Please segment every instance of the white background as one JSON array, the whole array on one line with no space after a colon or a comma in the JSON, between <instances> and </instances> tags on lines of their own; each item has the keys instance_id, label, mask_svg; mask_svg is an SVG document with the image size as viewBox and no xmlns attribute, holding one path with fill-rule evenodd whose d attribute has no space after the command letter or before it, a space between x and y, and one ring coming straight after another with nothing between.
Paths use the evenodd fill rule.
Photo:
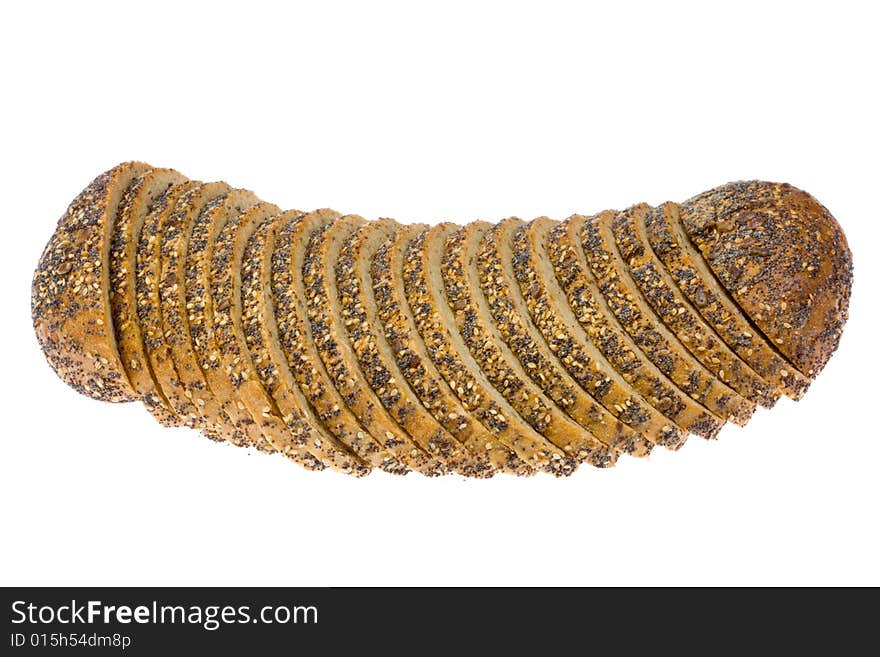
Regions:
<instances>
[{"instance_id":1,"label":"white background","mask_svg":"<svg viewBox=\"0 0 880 657\"><path fill-rule=\"evenodd\" d=\"M0 585L722 584L880 584L877 298L878 274L878 17L870 3L553 3L312 3L308 5L248 3L4 3L0 12L0 179L4 230L2 266L3 423L0 462ZM192 178L228 180L284 207L335 209L411 221L554 217L647 201L680 200L727 181L748 178L788 181L811 192L837 216L851 243L856 267L852 309L841 347L803 401L759 412L745 430L729 426L713 444L693 437L682 451L623 460L608 472L584 468L568 479L433 480L375 474L364 480L303 471L284 460L212 443L185 429L161 429L138 404L109 406L78 395L56 379L38 349L29 320L29 282L39 254L68 202L98 173L129 158L176 168Z\"/></svg>"}]
</instances>

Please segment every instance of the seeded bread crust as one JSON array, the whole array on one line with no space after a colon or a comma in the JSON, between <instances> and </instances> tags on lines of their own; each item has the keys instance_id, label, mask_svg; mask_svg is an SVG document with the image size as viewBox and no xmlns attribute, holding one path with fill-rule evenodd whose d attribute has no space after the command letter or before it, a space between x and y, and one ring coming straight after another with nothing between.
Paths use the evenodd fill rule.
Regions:
<instances>
[{"instance_id":1,"label":"seeded bread crust","mask_svg":"<svg viewBox=\"0 0 880 657\"><path fill-rule=\"evenodd\" d=\"M738 424L745 424L754 410L754 405L717 379L687 352L674 335L659 320L639 293L635 284L628 276L626 266L617 250L610 227L616 213L610 211L584 218L581 232L584 254L608 306L642 351L685 392L718 416Z\"/></svg>"},{"instance_id":2,"label":"seeded bread crust","mask_svg":"<svg viewBox=\"0 0 880 657\"><path fill-rule=\"evenodd\" d=\"M628 267L630 277L637 285L641 294L664 324L697 360L721 381L755 404L770 408L774 405L779 396L771 384L763 379L734 354L680 292L648 243L643 226L645 216L655 212L655 208L644 204L633 207L629 212L617 213L611 225L618 251Z\"/></svg>"},{"instance_id":3,"label":"seeded bread crust","mask_svg":"<svg viewBox=\"0 0 880 657\"><path fill-rule=\"evenodd\" d=\"M332 435L314 413L298 385L291 375L278 340L276 311L271 292L271 273L275 239L279 226L302 215L297 211L288 211L262 223L249 238L242 258L241 277L241 298L242 302L241 327L249 356L260 383L273 401L283 421L295 435L305 436L315 456L332 469L357 476L367 475L372 468L351 452Z\"/></svg>"},{"instance_id":4,"label":"seeded bread crust","mask_svg":"<svg viewBox=\"0 0 880 657\"><path fill-rule=\"evenodd\" d=\"M405 475L409 469L368 432L349 409L334 385L316 348L307 307L308 295L303 284L302 271L307 254L306 248L315 232L338 219L340 215L330 210L318 210L284 222L277 234L272 259L272 298L275 305L279 342L283 352L283 360L278 361L287 367L319 419L330 432L353 453L372 466L392 474Z\"/></svg>"},{"instance_id":5,"label":"seeded bread crust","mask_svg":"<svg viewBox=\"0 0 880 657\"><path fill-rule=\"evenodd\" d=\"M365 221L360 217L346 215L312 233L302 271L304 284L308 297L308 313L316 348L336 388L349 409L377 440L407 468L429 476L437 476L446 473L445 465L423 450L386 410L373 392L360 368L343 327L342 305L334 274L334 268L344 243Z\"/></svg>"},{"instance_id":6,"label":"seeded bread crust","mask_svg":"<svg viewBox=\"0 0 880 657\"><path fill-rule=\"evenodd\" d=\"M588 348L591 343L598 348L612 366L608 371L608 384L613 382L612 372L616 371L656 409L685 431L708 439L715 437L723 425L723 421L677 387L647 356L624 329L608 306L587 264L579 234L584 217L573 216L551 230L547 243L547 256L573 315L584 331L580 334L570 320L566 322L573 345ZM548 317L569 317L565 303L556 303L552 293L547 300L556 313L548 313ZM684 443L683 437L681 442L670 441L669 446L673 448ZM550 277L545 276L545 286L553 287ZM589 363L584 359L581 371L589 367ZM596 363L604 370L604 363L596 359ZM572 363L581 363L574 357Z\"/></svg>"},{"instance_id":7,"label":"seeded bread crust","mask_svg":"<svg viewBox=\"0 0 880 657\"><path fill-rule=\"evenodd\" d=\"M668 271L680 290L733 351L780 392L794 399L802 399L811 381L793 367L761 332L753 326L717 280L700 254L686 236L678 218L679 206L675 203L664 203L655 211L644 216L644 226L651 247Z\"/></svg>"},{"instance_id":8,"label":"seeded bread crust","mask_svg":"<svg viewBox=\"0 0 880 657\"><path fill-rule=\"evenodd\" d=\"M836 349L847 317L852 280L852 256L845 236L830 212L810 195L788 184L752 181L728 184L696 196L681 205L681 220L687 234L697 247L720 282L744 312L794 365L809 378L815 377Z\"/></svg>"},{"instance_id":9,"label":"seeded bread crust","mask_svg":"<svg viewBox=\"0 0 880 657\"><path fill-rule=\"evenodd\" d=\"M58 222L56 229L41 255L32 281L31 308L35 334L48 363L63 381L82 394L101 401L128 402L139 398L128 380L118 349L109 303L109 250L119 202L132 180L150 169L149 165L137 161L119 165L97 177L78 195Z\"/></svg>"},{"instance_id":10,"label":"seeded bread crust","mask_svg":"<svg viewBox=\"0 0 880 657\"><path fill-rule=\"evenodd\" d=\"M507 219L493 226L482 243L477 263L480 284L494 322L495 329L521 364L521 368L544 393L572 419L613 450L635 456L644 456L650 453L653 444L612 415L572 378L550 348L539 331L532 323L513 270L515 257L513 246L514 237L524 225L519 219Z\"/></svg>"},{"instance_id":11,"label":"seeded bread crust","mask_svg":"<svg viewBox=\"0 0 880 657\"><path fill-rule=\"evenodd\" d=\"M579 463L586 462L601 468L613 465L619 453L601 442L587 430L573 421L534 384L518 359L514 356L493 324L490 303L495 302L497 314L503 314L505 309L497 305L500 295L494 288L495 280L491 280L488 300L482 293L478 262L486 258L481 245L492 239L491 224L484 222L473 222L462 227L450 236L445 245L441 269L445 287L447 301L452 309L458 330L486 377L523 419L555 445Z\"/></svg>"},{"instance_id":12,"label":"seeded bread crust","mask_svg":"<svg viewBox=\"0 0 880 657\"><path fill-rule=\"evenodd\" d=\"M470 411L466 409L428 355L428 350L418 331L415 320L406 298L403 282L403 260L410 242L426 228L418 225L396 226L394 232L372 257L371 267L374 300L378 319L384 329L384 337L391 348L397 367L425 408L474 455L484 454L493 471L529 476L535 474L535 470L518 457L515 452L504 445L494 434L499 430L496 422L486 426Z\"/></svg>"},{"instance_id":13,"label":"seeded bread crust","mask_svg":"<svg viewBox=\"0 0 880 657\"><path fill-rule=\"evenodd\" d=\"M443 281L434 274L441 270L443 253L448 238L459 227L445 222L424 230L408 245L403 265L403 280L407 299L419 333L427 348L427 352L442 375L457 394L465 409L469 410L521 459L533 468L561 476L570 475L576 467L576 461L529 426L490 383L472 356L462 337L455 328L455 318L446 300Z\"/></svg>"},{"instance_id":14,"label":"seeded bread crust","mask_svg":"<svg viewBox=\"0 0 880 657\"><path fill-rule=\"evenodd\" d=\"M260 202L233 217L218 234L211 259L210 290L213 312L213 334L215 346L211 353L227 376L235 392L274 449L311 470L323 470L326 466L315 454L313 445L308 441L311 430L294 423L286 424L279 410L261 384L248 353L241 323L242 303L241 276L245 264L242 259L247 242L255 230L281 211L272 204Z\"/></svg>"},{"instance_id":15,"label":"seeded bread crust","mask_svg":"<svg viewBox=\"0 0 880 657\"><path fill-rule=\"evenodd\" d=\"M137 242L135 273L135 302L137 322L140 329L146 361L153 374L153 384L158 387L169 404L175 416L185 425L192 428L200 428L200 417L191 399L185 395L175 365L165 341L162 325L159 285L161 260L160 252L166 221L171 214L178 199L186 192L194 188L198 184L189 180L170 186L154 200L144 220Z\"/></svg>"},{"instance_id":16,"label":"seeded bread crust","mask_svg":"<svg viewBox=\"0 0 880 657\"><path fill-rule=\"evenodd\" d=\"M195 184L179 198L165 224L159 249L158 282L161 327L165 344L170 353L184 397L191 401L199 418L197 425L207 437L216 440L225 440L235 445L247 445L252 441L247 438L248 429L254 433L254 440L260 440L256 428L230 400L223 400L214 396L209 388L198 358L190 332L190 316L202 311L187 299L187 263L193 231L201 214L209 206L215 207L223 202L231 187L223 183Z\"/></svg>"},{"instance_id":17,"label":"seeded bread crust","mask_svg":"<svg viewBox=\"0 0 880 657\"><path fill-rule=\"evenodd\" d=\"M119 351L127 376L133 387L153 416L164 426L179 426L184 422L173 411L150 367L143 340L136 296L136 256L142 226L151 206L171 185L182 182L186 179L175 171L168 169L154 169L136 178L126 191L120 203L112 235L109 259L111 313Z\"/></svg>"},{"instance_id":18,"label":"seeded bread crust","mask_svg":"<svg viewBox=\"0 0 880 657\"><path fill-rule=\"evenodd\" d=\"M376 396L387 410L423 450L447 466L449 472L455 472L466 476L486 478L495 471L481 451L476 458L425 409L398 368L393 353L382 333L381 324L378 320L372 286L371 262L378 248L395 232L398 225L389 218L371 222L366 222L345 243L336 262L335 271L343 321L351 345L366 379Z\"/></svg>"},{"instance_id":19,"label":"seeded bread crust","mask_svg":"<svg viewBox=\"0 0 880 657\"><path fill-rule=\"evenodd\" d=\"M510 270L507 274L511 289L536 339L542 337L546 348L554 355L557 368L566 374L606 410L605 425L616 428L616 422L623 422L650 443L673 448L682 445L687 436L632 388L627 379L615 370L585 334L565 300L565 293L557 282L547 254L546 242L549 234L559 223L546 218L540 218L514 229L512 237ZM634 456L641 453L638 443L634 443Z\"/></svg>"},{"instance_id":20,"label":"seeded bread crust","mask_svg":"<svg viewBox=\"0 0 880 657\"><path fill-rule=\"evenodd\" d=\"M239 446L252 446L264 452L275 452L274 447L248 412L243 400L237 397L229 377L221 366L214 334L214 313L210 277L215 242L223 227L242 213L260 201L254 194L245 190L229 190L205 203L197 214L189 232L189 240L185 253L185 268L184 279L186 317L191 348L199 371L190 371L195 383L202 379L206 386L204 390L205 398L212 396L217 400L237 431L227 439L243 441L234 443Z\"/></svg>"}]
</instances>

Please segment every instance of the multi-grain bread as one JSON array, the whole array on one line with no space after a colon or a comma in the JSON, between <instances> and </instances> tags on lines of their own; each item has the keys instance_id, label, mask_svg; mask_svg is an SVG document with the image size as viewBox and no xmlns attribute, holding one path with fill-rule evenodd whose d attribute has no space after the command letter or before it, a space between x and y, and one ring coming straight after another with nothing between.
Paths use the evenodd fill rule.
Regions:
<instances>
[{"instance_id":1,"label":"multi-grain bread","mask_svg":"<svg viewBox=\"0 0 880 657\"><path fill-rule=\"evenodd\" d=\"M847 313L852 273L851 256L842 230L827 210L807 194L787 185L758 182L728 184L687 201L553 220L407 226L387 219L374 222L329 211L287 212L223 183L197 183L169 169L127 162L97 177L68 208L40 258L31 289L35 333L49 363L63 380L85 395L111 402L142 400L162 424L194 427L213 439L285 455L307 468L363 476L375 468L398 474L490 476L496 473L569 475L581 462L604 468L623 454L644 455L656 444L678 449L690 433L714 438L726 420L745 424L757 405L770 407L781 394L799 399L838 345Z\"/></svg>"},{"instance_id":2,"label":"multi-grain bread","mask_svg":"<svg viewBox=\"0 0 880 657\"><path fill-rule=\"evenodd\" d=\"M680 338L653 313L632 279L613 237L612 223L618 213L607 211L583 219L580 235L586 259L608 305L618 320L645 354L686 393L719 417L741 425L748 421L756 405L744 398L705 368L683 345ZM639 211L638 207L626 211L626 213Z\"/></svg>"},{"instance_id":3,"label":"multi-grain bread","mask_svg":"<svg viewBox=\"0 0 880 657\"><path fill-rule=\"evenodd\" d=\"M316 348L312 324L308 316L308 298L301 274L307 257L305 246L310 243L312 235L341 216L331 210L318 210L284 222L277 236L272 256L272 297L275 304L279 339L283 354L282 362L286 365L317 416L326 428L354 454L370 465L393 474L404 474L408 471L405 465L382 444L381 440L376 440L349 409L333 382Z\"/></svg>"},{"instance_id":4,"label":"multi-grain bread","mask_svg":"<svg viewBox=\"0 0 880 657\"><path fill-rule=\"evenodd\" d=\"M678 217L679 205L668 202L646 214L643 219L646 234L652 250L661 261L677 286L725 343L751 367L784 394L794 399L800 399L808 388L810 380L787 362L770 340L753 327L715 277L686 235Z\"/></svg>"},{"instance_id":5,"label":"multi-grain bread","mask_svg":"<svg viewBox=\"0 0 880 657\"><path fill-rule=\"evenodd\" d=\"M248 353L242 326L242 308L241 279L244 266L243 256L248 239L258 227L281 211L276 206L260 202L231 217L217 234L212 253L209 279L213 330L209 360L225 373L235 392L273 449L314 470L324 469L327 465L315 454L320 452L309 439L310 429L282 414L263 386Z\"/></svg>"},{"instance_id":6,"label":"multi-grain bread","mask_svg":"<svg viewBox=\"0 0 880 657\"><path fill-rule=\"evenodd\" d=\"M187 284L187 259L192 233L198 218L206 208L220 203L230 189L227 184L215 182L205 184L197 183L182 194L175 204L161 234L157 270L161 331L154 335L154 350L167 349L184 397L191 402L197 415L194 425L210 438L238 445L248 444L247 428L240 418L239 411L231 401L216 397L209 389L195 350L190 331L190 318L195 316L196 302L186 299L193 286Z\"/></svg>"},{"instance_id":7,"label":"multi-grain bread","mask_svg":"<svg viewBox=\"0 0 880 657\"><path fill-rule=\"evenodd\" d=\"M335 265L337 288L342 307L342 315L352 348L371 388L386 409L423 450L447 466L450 471L478 477L493 473L483 451L472 454L422 405L397 365L391 348L384 336L376 308L370 264L376 251L396 231L397 223L388 219L365 223L345 242Z\"/></svg>"},{"instance_id":8,"label":"multi-grain bread","mask_svg":"<svg viewBox=\"0 0 880 657\"><path fill-rule=\"evenodd\" d=\"M487 257L480 247L493 240L490 223L473 222L458 229L448 238L444 248L441 272L445 285L447 299L460 334L475 360L491 384L527 423L572 459L603 467L614 464L618 455L616 449L602 442L565 412L532 381L527 371L530 361L522 364L508 347L498 327L506 318L493 319L493 315L503 315L513 311L503 302L504 296L499 288L503 280L493 275L482 285L480 269L487 264Z\"/></svg>"},{"instance_id":9,"label":"multi-grain bread","mask_svg":"<svg viewBox=\"0 0 880 657\"><path fill-rule=\"evenodd\" d=\"M644 456L650 453L653 443L645 436L633 430L622 421L614 416L571 376L531 322L528 308L518 284L514 270L514 237L524 225L520 219L508 219L494 225L482 244L476 261L479 272L480 285L488 303L497 332L522 365L522 369L541 390L562 410L599 440L616 451L636 456ZM527 251L519 257L528 259ZM532 286L539 284L533 278Z\"/></svg>"},{"instance_id":10,"label":"multi-grain bread","mask_svg":"<svg viewBox=\"0 0 880 657\"><path fill-rule=\"evenodd\" d=\"M249 238L242 258L241 277L241 327L249 356L261 385L271 398L283 420L294 435L303 436L317 458L332 468L359 476L367 475L372 468L337 440L318 418L291 373L280 344L276 319L277 309L271 293L272 262L278 230L286 222L300 215L297 211L288 211L263 222Z\"/></svg>"},{"instance_id":11,"label":"multi-grain bread","mask_svg":"<svg viewBox=\"0 0 880 657\"><path fill-rule=\"evenodd\" d=\"M367 374L361 369L344 328L344 309L334 270L345 242L365 223L361 217L347 215L321 227L312 234L307 247L307 253L302 270L303 283L307 294L307 308L316 348L345 404L375 439L409 469L433 476L445 473L446 466L422 447L385 408L367 381Z\"/></svg>"},{"instance_id":12,"label":"multi-grain bread","mask_svg":"<svg viewBox=\"0 0 880 657\"><path fill-rule=\"evenodd\" d=\"M534 474L535 470L528 465L500 440L493 437L494 433L503 433L496 423L485 423L467 408L438 370L428 354L428 348L419 334L415 318L406 297L403 281L403 261L410 244L426 227L418 225L399 226L374 255L370 264L374 297L377 314L400 371L425 408L452 434L474 454L483 454L495 470L524 476Z\"/></svg>"},{"instance_id":13,"label":"multi-grain bread","mask_svg":"<svg viewBox=\"0 0 880 657\"><path fill-rule=\"evenodd\" d=\"M198 428L200 416L193 400L186 396L173 359L165 340L162 324L160 291L161 267L161 237L166 231L167 223L179 198L199 183L185 181L168 186L153 202L144 220L137 243L135 271L135 292L136 314L147 363L152 374L152 378L173 412L185 426Z\"/></svg>"},{"instance_id":14,"label":"multi-grain bread","mask_svg":"<svg viewBox=\"0 0 880 657\"><path fill-rule=\"evenodd\" d=\"M32 282L32 316L36 336L48 362L62 380L81 393L102 401L125 402L140 399L129 381L120 356L110 308L110 274L108 264L111 241L120 199L134 178L151 169L147 164L132 162L121 164L95 178L69 206L40 257Z\"/></svg>"},{"instance_id":15,"label":"multi-grain bread","mask_svg":"<svg viewBox=\"0 0 880 657\"><path fill-rule=\"evenodd\" d=\"M142 311L137 308L137 252L144 222L153 205L171 186L186 180L183 176L171 169L156 169L145 173L134 180L124 194L120 203L112 235L108 267L110 275L110 306L120 357L129 380L136 393L143 398L145 405L159 422L167 426L176 426L183 423L167 399L151 368L145 349L142 328L145 324Z\"/></svg>"},{"instance_id":16,"label":"multi-grain bread","mask_svg":"<svg viewBox=\"0 0 880 657\"><path fill-rule=\"evenodd\" d=\"M570 474L577 465L573 459L520 416L500 391L493 387L487 375L473 357L465 340L459 331L455 311L466 309L466 302L455 298L447 300L441 266L448 240L460 228L447 222L424 230L417 238L409 243L403 265L403 278L407 300L415 318L418 330L427 347L427 353L467 409L495 431L499 439L531 467L558 475Z\"/></svg>"},{"instance_id":17,"label":"multi-grain bread","mask_svg":"<svg viewBox=\"0 0 880 657\"><path fill-rule=\"evenodd\" d=\"M200 211L192 213L192 223L187 229L188 241L185 252L184 289L183 305L187 329L181 332L189 337L189 343L182 345L182 350L191 351L184 358L194 357L189 370L192 394L200 398L215 398L235 430L234 438L242 440L242 445L250 445L267 452L276 450L268 437L264 434L247 410L245 403L235 392L233 384L221 366L214 331L214 313L210 275L215 242L223 226L260 201L251 191L229 189L201 206Z\"/></svg>"},{"instance_id":18,"label":"multi-grain bread","mask_svg":"<svg viewBox=\"0 0 880 657\"><path fill-rule=\"evenodd\" d=\"M580 325L572 309L565 301L566 293L556 279L547 251L550 234L561 225L546 218L539 218L519 227L515 232L511 267L518 285L511 288L518 288L528 316L540 333L543 341L573 379L599 403L604 407L613 418L636 431L651 443L673 449L680 447L688 434L655 407L662 395L652 397L653 405L633 387L634 376L631 368L619 373L589 336L594 334L603 338L598 342L605 344L604 334L612 335L610 328L591 326L591 335ZM632 449L636 453L642 452L641 444L633 439ZM583 300L589 295L578 292L577 298ZM614 420L606 420L606 424L612 425Z\"/></svg>"},{"instance_id":19,"label":"multi-grain bread","mask_svg":"<svg viewBox=\"0 0 880 657\"><path fill-rule=\"evenodd\" d=\"M653 212L653 208L641 206L629 213L619 213L614 216L612 227L617 248L641 294L664 324L679 337L680 341L691 354L719 380L753 403L769 408L774 405L780 394L775 388L747 365L718 337L674 284L670 275L655 256L644 234L643 225L645 215Z\"/></svg>"},{"instance_id":20,"label":"multi-grain bread","mask_svg":"<svg viewBox=\"0 0 880 657\"><path fill-rule=\"evenodd\" d=\"M626 331L610 308L591 273L580 237L580 229L585 217L575 215L553 228L547 241L547 258L553 269L553 276L545 274L546 285L551 288L554 276L565 294L548 295L549 310L540 312L541 318L564 318L571 312L583 331L578 332L571 321L566 322L573 330L563 342L563 349L581 349L578 358L572 357L572 363L584 370L590 369L589 352L585 353L591 343L600 350L607 362L596 358L594 368L605 376L594 384L597 389L611 388L616 379L611 372L616 372L648 401L651 406L675 423L683 431L707 438L713 438L723 426L723 421L692 398L660 369L643 349ZM673 448L682 444L681 433L670 437L669 446ZM668 370L668 363L663 361L659 364ZM630 408L639 408L633 403Z\"/></svg>"},{"instance_id":21,"label":"multi-grain bread","mask_svg":"<svg viewBox=\"0 0 880 657\"><path fill-rule=\"evenodd\" d=\"M723 286L753 322L803 374L811 378L821 370L837 347L847 318L852 279L852 256L842 229L827 209L807 193L787 184L753 181L728 184L696 196L681 205L680 217L685 230Z\"/></svg>"}]
</instances>

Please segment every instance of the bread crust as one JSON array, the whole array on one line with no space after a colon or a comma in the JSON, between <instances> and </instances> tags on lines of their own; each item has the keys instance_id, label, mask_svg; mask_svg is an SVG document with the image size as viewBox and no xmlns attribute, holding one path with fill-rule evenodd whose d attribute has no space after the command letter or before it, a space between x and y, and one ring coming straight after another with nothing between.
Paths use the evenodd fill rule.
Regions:
<instances>
[{"instance_id":1,"label":"bread crust","mask_svg":"<svg viewBox=\"0 0 880 657\"><path fill-rule=\"evenodd\" d=\"M576 461L528 425L490 383L474 359L456 328L452 310L446 302L443 280L433 274L440 271L447 239L460 227L453 224L443 223L424 230L408 244L403 265L404 289L420 335L434 364L456 393L465 409L474 414L510 449L530 467L559 476L570 475L576 467Z\"/></svg>"},{"instance_id":2,"label":"bread crust","mask_svg":"<svg viewBox=\"0 0 880 657\"><path fill-rule=\"evenodd\" d=\"M727 184L694 197L682 204L680 218L687 234L697 247L720 282L744 312L790 362L809 378L814 378L837 348L848 313L852 281L852 255L842 229L828 210L809 194L788 184L756 181Z\"/></svg>"},{"instance_id":3,"label":"bread crust","mask_svg":"<svg viewBox=\"0 0 880 657\"><path fill-rule=\"evenodd\" d=\"M210 275L215 242L223 227L240 214L260 202L254 194L245 190L228 189L223 193L212 198L203 205L188 228L188 243L185 251L184 288L185 296L180 301L185 309L187 330L179 351L180 363L192 355L193 360L185 367L193 395L206 401L210 398L216 399L234 429L226 439L239 446L252 446L264 452L274 452L275 448L263 433L261 427L248 412L243 400L238 398L226 372L221 368L214 332L214 314Z\"/></svg>"},{"instance_id":4,"label":"bread crust","mask_svg":"<svg viewBox=\"0 0 880 657\"><path fill-rule=\"evenodd\" d=\"M120 356L128 378L132 386L152 415L164 426L180 426L185 421L176 414L158 382L152 369L146 352L141 328L142 318L137 306L137 251L144 222L152 206L170 186L186 180L180 173L169 169L152 169L135 179L124 194L120 203L112 235L108 268L110 275L110 308Z\"/></svg>"},{"instance_id":5,"label":"bread crust","mask_svg":"<svg viewBox=\"0 0 880 657\"><path fill-rule=\"evenodd\" d=\"M428 354L428 350L418 331L415 319L407 300L403 282L403 261L410 243L427 227L418 225L396 226L394 232L374 255L371 265L373 292L378 318L384 330L384 336L394 354L397 367L422 403L446 429L458 439L474 454L484 453L493 470L524 476L535 475L535 469L529 466L495 436L499 429L496 422L490 426L481 422L476 414L466 410L456 394L440 373Z\"/></svg>"},{"instance_id":6,"label":"bread crust","mask_svg":"<svg viewBox=\"0 0 880 657\"><path fill-rule=\"evenodd\" d=\"M242 261L246 245L253 232L281 211L271 203L259 202L232 217L218 233L211 258L210 279L211 306L213 311L213 340L211 358L226 375L234 391L235 397L243 402L247 411L275 450L311 470L324 470L327 466L318 455L321 450L315 447L312 428L292 420L288 423L261 383L248 353L242 326L242 271L247 265Z\"/></svg>"},{"instance_id":7,"label":"bread crust","mask_svg":"<svg viewBox=\"0 0 880 657\"><path fill-rule=\"evenodd\" d=\"M715 437L723 425L723 420L685 393L654 364L625 330L609 307L587 263L580 237L584 217L575 215L555 227L549 235L547 253L558 283L565 293L565 297L585 335L573 332L572 347L593 343L612 366L611 371L616 371L640 393L651 405L685 431L709 439ZM582 354L580 359L573 359L580 369L589 368L589 363ZM558 316L565 316L564 304L554 304ZM684 443L671 438L668 447L675 448ZM596 359L597 366L605 371L605 364ZM608 386L603 382L597 382L596 386ZM609 385L614 380L608 375ZM623 409L628 407L619 402Z\"/></svg>"},{"instance_id":8,"label":"bread crust","mask_svg":"<svg viewBox=\"0 0 880 657\"><path fill-rule=\"evenodd\" d=\"M626 267L616 247L611 230L611 224L616 213L608 211L584 218L580 235L586 260L610 309L643 352L682 390L721 418L740 424L747 422L756 406L715 378L713 374L694 359L652 311L629 276Z\"/></svg>"},{"instance_id":9,"label":"bread crust","mask_svg":"<svg viewBox=\"0 0 880 657\"><path fill-rule=\"evenodd\" d=\"M679 290L651 248L645 235L643 224L646 216L655 213L656 209L646 205L635 206L631 212L617 213L611 225L617 248L628 269L630 279L635 282L643 297L663 323L698 361L719 380L753 403L770 409L780 395L771 384L763 379L730 350L726 344L704 320Z\"/></svg>"},{"instance_id":10,"label":"bread crust","mask_svg":"<svg viewBox=\"0 0 880 657\"><path fill-rule=\"evenodd\" d=\"M124 191L135 178L152 168L144 162L126 162L96 177L73 201L59 220L56 229L39 259L32 282L31 309L35 334L47 361L61 380L82 394L101 401L128 402L139 398L128 379L119 354L109 303L109 250L118 204Z\"/></svg>"},{"instance_id":11,"label":"bread crust","mask_svg":"<svg viewBox=\"0 0 880 657\"><path fill-rule=\"evenodd\" d=\"M566 299L566 294L556 279L547 250L547 242L550 234L561 225L549 219L540 218L519 227L513 235L513 255L511 267L519 293L525 307L525 312L559 363L577 383L605 408L611 417L605 421L610 427L616 419L642 434L651 443L674 449L680 447L686 439L687 433L662 414L632 386L633 374L619 373L580 325ZM658 393L657 387L649 387L651 393ZM655 404L661 397L652 395Z\"/></svg>"},{"instance_id":12,"label":"bread crust","mask_svg":"<svg viewBox=\"0 0 880 657\"><path fill-rule=\"evenodd\" d=\"M159 388L174 414L185 426L200 429L200 416L191 398L186 396L165 338L162 326L160 293L161 263L161 244L168 217L172 214L176 203L183 194L195 187L198 183L185 181L170 186L155 199L145 218L138 238L135 267L135 286L136 316L147 364L152 372L152 384Z\"/></svg>"},{"instance_id":13,"label":"bread crust","mask_svg":"<svg viewBox=\"0 0 880 657\"><path fill-rule=\"evenodd\" d=\"M303 266L307 255L306 248L313 234L338 219L340 215L330 210L319 210L285 221L277 234L272 259L272 296L276 309L279 342L288 368L319 419L330 432L353 453L372 466L392 474L402 475L408 472L408 468L364 427L350 410L335 387L315 346L315 340L308 314L308 296L302 277Z\"/></svg>"},{"instance_id":14,"label":"bread crust","mask_svg":"<svg viewBox=\"0 0 880 657\"><path fill-rule=\"evenodd\" d=\"M346 240L357 231L364 222L363 218L347 215L318 229L310 238L303 267L303 281L308 297L307 309L317 350L336 388L346 405L371 434L378 441L407 468L429 476L445 474L446 466L423 449L385 409L369 385L358 363L343 326L344 321L341 310L342 303L334 274L334 268Z\"/></svg>"},{"instance_id":15,"label":"bread crust","mask_svg":"<svg viewBox=\"0 0 880 657\"><path fill-rule=\"evenodd\" d=\"M775 386L782 393L794 399L801 399L811 382L786 360L760 330L753 326L717 279L685 233L678 217L679 204L668 202L644 216L644 226L653 251L662 262L681 291L731 349L760 375Z\"/></svg>"},{"instance_id":16,"label":"bread crust","mask_svg":"<svg viewBox=\"0 0 880 657\"><path fill-rule=\"evenodd\" d=\"M231 401L217 398L209 388L200 364L190 332L190 316L198 312L194 303L187 300L187 277L195 273L187 268L187 260L195 255L189 253L192 234L201 214L210 206L217 207L232 189L224 183L196 183L178 199L165 223L159 248L158 278L159 316L164 344L169 352L183 396L191 402L198 417L194 424L211 440L227 441L235 445L246 445L259 438L256 428ZM254 438L248 438L248 431L253 432Z\"/></svg>"},{"instance_id":17,"label":"bread crust","mask_svg":"<svg viewBox=\"0 0 880 657\"><path fill-rule=\"evenodd\" d=\"M451 308L459 333L486 377L525 421L578 463L586 462L599 467L614 465L619 453L600 441L588 430L574 421L564 412L533 383L522 365L508 347L493 321L490 305L494 304L498 314L503 314L507 309L497 304L503 295L495 287L495 275L487 286L490 290L484 295L481 290L480 267L488 257L482 249L483 245L492 240L491 224L484 222L472 222L460 228L448 238L444 251L441 272L444 281L447 301Z\"/></svg>"},{"instance_id":18,"label":"bread crust","mask_svg":"<svg viewBox=\"0 0 880 657\"><path fill-rule=\"evenodd\" d=\"M477 262L479 281L497 332L520 363L520 371L525 372L536 386L573 420L590 432L597 439L615 451L635 456L647 456L654 444L612 415L570 375L531 322L530 315L513 270L515 258L514 238L525 224L518 219L507 219L493 226L482 243Z\"/></svg>"},{"instance_id":19,"label":"bread crust","mask_svg":"<svg viewBox=\"0 0 880 657\"><path fill-rule=\"evenodd\" d=\"M343 320L351 346L367 382L384 407L424 451L446 465L449 471L467 476L484 478L494 471L482 451L472 454L425 409L398 368L392 352L382 333L381 324L378 320L372 286L371 262L376 251L396 230L398 224L389 218L364 223L344 244L335 265L335 273Z\"/></svg>"},{"instance_id":20,"label":"bread crust","mask_svg":"<svg viewBox=\"0 0 880 657\"><path fill-rule=\"evenodd\" d=\"M241 261L241 329L252 366L251 371L257 375L261 385L274 404L281 418L295 436L303 436L308 442L310 451L331 469L356 476L368 475L371 468L336 439L317 417L291 374L279 343L275 307L271 293L272 259L277 231L284 223L301 215L300 211L292 210L277 215L259 225L248 240Z\"/></svg>"}]
</instances>

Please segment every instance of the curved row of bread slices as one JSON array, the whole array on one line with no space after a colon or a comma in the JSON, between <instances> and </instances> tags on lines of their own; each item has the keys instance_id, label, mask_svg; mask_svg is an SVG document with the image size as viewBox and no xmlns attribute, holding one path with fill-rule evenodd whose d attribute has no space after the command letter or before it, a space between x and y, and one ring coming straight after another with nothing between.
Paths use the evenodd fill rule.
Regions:
<instances>
[{"instance_id":1,"label":"curved row of bread slices","mask_svg":"<svg viewBox=\"0 0 880 657\"><path fill-rule=\"evenodd\" d=\"M83 393L113 402L141 399L161 424L191 426L213 439L285 455L311 470L331 469L360 476L373 470L489 477L496 473L568 475L581 463L610 467L622 453L641 458L656 445L677 450L690 433L712 439L727 420L744 425L757 406L771 407L781 394L800 399L815 372L802 373L758 327L721 283L682 225L679 205L643 206L562 221L509 219L498 223L403 225L389 219L373 221L329 211L285 211L227 184L194 182L174 171L130 162L105 173L74 202L47 247L34 280L34 322L46 355L62 377Z\"/></svg>"}]
</instances>

